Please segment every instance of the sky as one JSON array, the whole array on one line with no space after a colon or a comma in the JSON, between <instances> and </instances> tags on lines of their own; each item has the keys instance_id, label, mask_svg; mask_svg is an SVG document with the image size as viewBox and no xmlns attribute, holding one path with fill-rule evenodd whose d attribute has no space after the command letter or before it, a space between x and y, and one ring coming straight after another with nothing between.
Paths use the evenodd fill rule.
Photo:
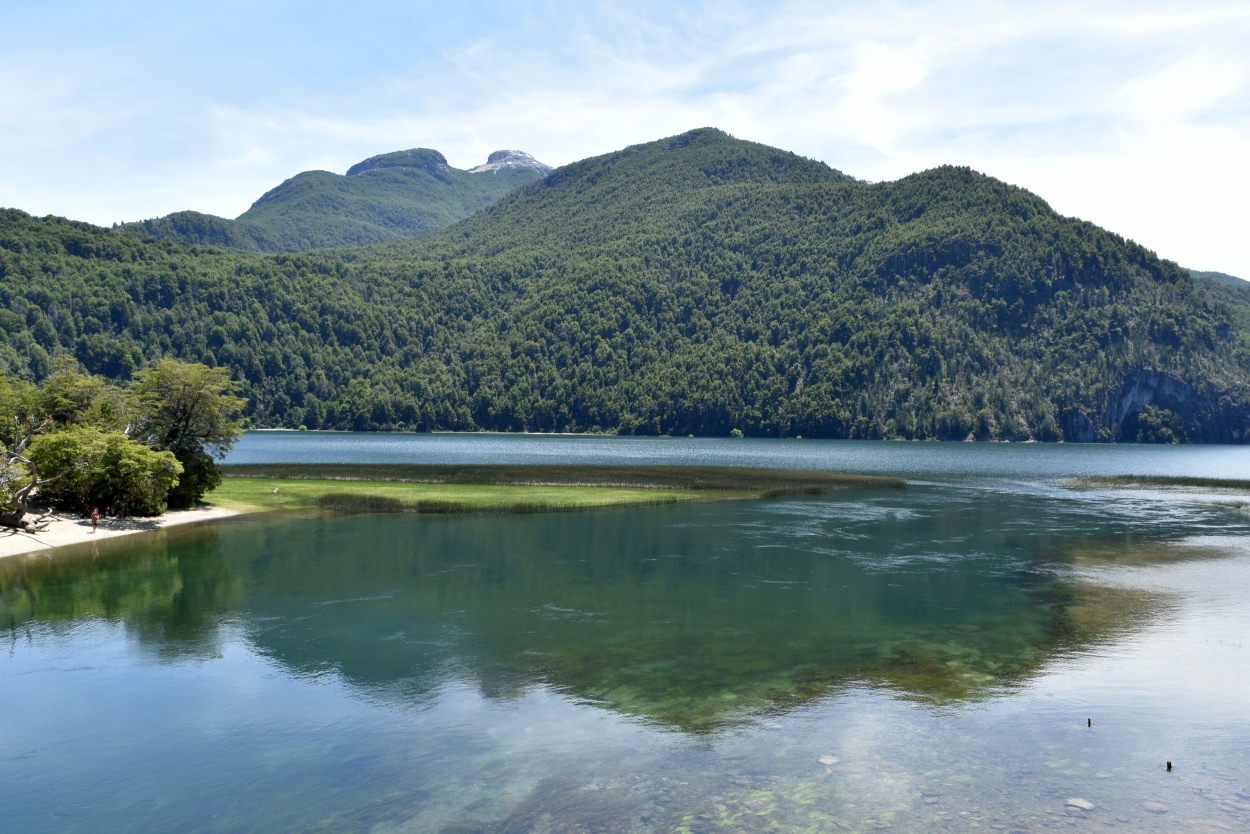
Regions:
<instances>
[{"instance_id":1,"label":"sky","mask_svg":"<svg viewBox=\"0 0 1250 834\"><path fill-rule=\"evenodd\" d=\"M107 225L189 209L235 218L265 191L305 169L344 170L368 156L411 147L435 147L457 168L479 165L493 149L517 148L555 166L705 126L812 157L861 179L884 182L942 164L965 165L1035 192L1061 213L1095 222L1187 267L1250 277L1250 4L1244 0L1028 2L682 2L384 2L113 0L0 0L0 205Z\"/></svg>"}]
</instances>

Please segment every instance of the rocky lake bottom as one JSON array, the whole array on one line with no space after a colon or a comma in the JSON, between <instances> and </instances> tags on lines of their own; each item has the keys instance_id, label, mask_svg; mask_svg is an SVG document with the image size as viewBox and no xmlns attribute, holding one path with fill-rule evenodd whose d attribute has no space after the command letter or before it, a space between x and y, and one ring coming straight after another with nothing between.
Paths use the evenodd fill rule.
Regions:
<instances>
[{"instance_id":1,"label":"rocky lake bottom","mask_svg":"<svg viewBox=\"0 0 1250 834\"><path fill-rule=\"evenodd\" d=\"M0 562L0 605L9 644L0 665L7 719L0 726L0 781L7 787L0 828L27 831L99 830L468 832L1241 831L1250 829L1250 679L1250 512L1238 497L1076 487L1057 467L1055 475L930 470L903 490L847 490L769 500L530 515L275 515L181 528Z\"/></svg>"}]
</instances>

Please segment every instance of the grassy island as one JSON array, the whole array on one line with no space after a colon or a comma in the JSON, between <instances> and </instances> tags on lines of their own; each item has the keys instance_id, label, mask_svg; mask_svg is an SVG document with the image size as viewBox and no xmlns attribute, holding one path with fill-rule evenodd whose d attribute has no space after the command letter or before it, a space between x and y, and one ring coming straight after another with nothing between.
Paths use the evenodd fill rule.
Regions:
<instances>
[{"instance_id":1,"label":"grassy island","mask_svg":"<svg viewBox=\"0 0 1250 834\"><path fill-rule=\"evenodd\" d=\"M1217 489L1241 491L1250 491L1250 480L1227 479L1203 477L1178 476L1122 475L1114 476L1093 476L1076 479L1075 483L1080 486L1102 488L1150 489L1163 488Z\"/></svg>"},{"instance_id":2,"label":"grassy island","mask_svg":"<svg viewBox=\"0 0 1250 834\"><path fill-rule=\"evenodd\" d=\"M374 512L459 513L468 512L545 512L632 505L763 498L794 494L813 494L844 488L904 488L903 479L821 472L723 467L645 466L260 464L223 466L223 484L206 499L213 505L242 512L273 510L321 510L343 513Z\"/></svg>"}]
</instances>

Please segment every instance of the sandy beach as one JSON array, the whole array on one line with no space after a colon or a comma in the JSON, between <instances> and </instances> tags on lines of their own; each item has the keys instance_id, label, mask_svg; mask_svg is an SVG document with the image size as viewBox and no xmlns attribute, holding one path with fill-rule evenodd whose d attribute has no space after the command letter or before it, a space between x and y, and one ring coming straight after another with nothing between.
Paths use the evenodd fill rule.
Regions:
<instances>
[{"instance_id":1,"label":"sandy beach","mask_svg":"<svg viewBox=\"0 0 1250 834\"><path fill-rule=\"evenodd\" d=\"M194 509L170 511L157 518L102 518L97 530L92 532L90 518L78 518L71 515L57 514L45 531L33 535L10 530L0 530L0 558L47 550L101 539L142 533L173 526L212 520L238 515L238 511L202 505Z\"/></svg>"}]
</instances>

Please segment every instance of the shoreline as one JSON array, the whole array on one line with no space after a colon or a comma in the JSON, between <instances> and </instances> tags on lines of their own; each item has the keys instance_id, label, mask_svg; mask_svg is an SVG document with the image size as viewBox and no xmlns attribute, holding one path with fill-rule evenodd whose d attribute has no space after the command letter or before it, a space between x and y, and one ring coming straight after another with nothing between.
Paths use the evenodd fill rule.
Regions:
<instances>
[{"instance_id":1,"label":"shoreline","mask_svg":"<svg viewBox=\"0 0 1250 834\"><path fill-rule=\"evenodd\" d=\"M265 506L269 501L241 504L231 508L217 504L202 504L190 510L171 510L155 518L101 519L99 529L92 532L90 519L55 513L47 529L36 534L0 529L0 559L58 549L126 535L136 535L187 524L197 524L233 516L281 509L287 500L273 500L275 505ZM1095 489L1141 494L1154 494L1192 503L1238 504L1249 509L1250 487L1249 481L1222 481L1218 479L1154 478L1134 478L1129 475L1117 478L1089 478L1071 479L1078 488ZM385 484L361 482L351 478L339 480L340 485L356 485L368 487L405 485L409 488L438 488L464 489L470 484L424 483L400 480ZM577 488L604 489L607 484L542 484L510 483L492 485L524 490L543 489L568 490ZM764 498L763 494L729 494L713 489L700 496L682 495L677 501L707 499ZM651 503L635 499L557 509L601 509L607 506ZM286 485L288 496L298 481L262 477L257 480ZM492 511L468 503L459 511ZM664 494L670 491L652 484L644 490ZM322 465L310 469L331 469L335 467ZM264 498L269 498L270 491L266 484ZM281 494L275 489L271 494L276 499ZM447 469L476 469L472 466L452 468ZM671 490L681 494L686 490ZM429 469L443 469L431 465ZM617 488L625 484L611 484Z\"/></svg>"},{"instance_id":2,"label":"shoreline","mask_svg":"<svg viewBox=\"0 0 1250 834\"><path fill-rule=\"evenodd\" d=\"M456 465L273 464L224 466L224 482L195 509L169 511L156 518L103 518L97 531L92 531L89 518L55 512L47 529L36 534L0 529L0 559L74 546L100 540L241 515L286 510L348 513L408 512L425 514L558 512L716 500L760 499L846 488L902 488L907 484L903 479L790 470L686 466Z\"/></svg>"},{"instance_id":3,"label":"shoreline","mask_svg":"<svg viewBox=\"0 0 1250 834\"><path fill-rule=\"evenodd\" d=\"M52 550L99 540L144 533L175 526L215 520L239 515L240 511L211 505L202 505L193 509L168 511L161 516L152 518L102 518L97 530L93 533L89 519L60 514L54 515L48 528L40 533L31 534L10 530L0 530L0 559Z\"/></svg>"}]
</instances>

